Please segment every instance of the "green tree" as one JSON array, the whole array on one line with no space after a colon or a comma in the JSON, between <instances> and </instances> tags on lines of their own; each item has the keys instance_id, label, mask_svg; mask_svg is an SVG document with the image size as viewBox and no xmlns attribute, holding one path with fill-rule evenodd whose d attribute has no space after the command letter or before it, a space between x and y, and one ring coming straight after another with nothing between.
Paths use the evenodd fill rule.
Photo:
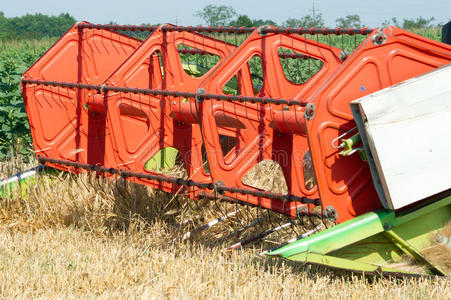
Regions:
<instances>
[{"instance_id":1,"label":"green tree","mask_svg":"<svg viewBox=\"0 0 451 300\"><path fill-rule=\"evenodd\" d=\"M390 20L385 20L382 24L382 26L385 26L394 25L394 26L406 29L415 29L430 28L435 26L437 25L433 23L435 19L436 18L432 17L428 19L420 16L415 19L403 19L402 23L395 17L394 17Z\"/></svg>"},{"instance_id":2,"label":"green tree","mask_svg":"<svg viewBox=\"0 0 451 300\"><path fill-rule=\"evenodd\" d=\"M415 19L405 19L404 18L402 27L405 29L409 29L416 28L416 29L421 28L429 28L434 26L433 21L436 19L433 17L427 19L420 16Z\"/></svg>"},{"instance_id":3,"label":"green tree","mask_svg":"<svg viewBox=\"0 0 451 300\"><path fill-rule=\"evenodd\" d=\"M221 6L211 5L211 4L206 6L202 9L194 13L194 16L199 17L204 20L207 26L224 26L230 23L231 19L237 15L236 11L230 6L220 5Z\"/></svg>"},{"instance_id":4,"label":"green tree","mask_svg":"<svg viewBox=\"0 0 451 300\"><path fill-rule=\"evenodd\" d=\"M322 14L316 11L314 7L313 8L310 14L298 19L296 18L290 18L286 20L283 24L284 27L290 27L295 28L299 27L312 28L319 28L324 27L325 22L324 21Z\"/></svg>"},{"instance_id":5,"label":"green tree","mask_svg":"<svg viewBox=\"0 0 451 300\"><path fill-rule=\"evenodd\" d=\"M271 20L267 19L268 20L258 19L254 19L253 22L253 26L257 27L259 26L268 25L277 26L279 25L275 22Z\"/></svg>"},{"instance_id":6,"label":"green tree","mask_svg":"<svg viewBox=\"0 0 451 300\"><path fill-rule=\"evenodd\" d=\"M246 15L239 15L236 20L231 21L229 24L231 26L235 26L239 27L243 26L248 27L252 27L254 26L254 22Z\"/></svg>"},{"instance_id":7,"label":"green tree","mask_svg":"<svg viewBox=\"0 0 451 300\"><path fill-rule=\"evenodd\" d=\"M343 17L336 19L336 25L337 27L346 28L361 28L365 26L361 24L360 16L356 14L353 15L348 15L345 17Z\"/></svg>"},{"instance_id":8,"label":"green tree","mask_svg":"<svg viewBox=\"0 0 451 300\"><path fill-rule=\"evenodd\" d=\"M6 38L6 34L4 30L1 29L5 28L7 20L6 19L4 16L4 14L1 10L0 12L0 40L4 39Z\"/></svg>"},{"instance_id":9,"label":"green tree","mask_svg":"<svg viewBox=\"0 0 451 300\"><path fill-rule=\"evenodd\" d=\"M0 20L0 38L5 39L24 39L48 37L58 37L64 34L76 21L73 17L66 13L58 16L49 16L41 14L35 14L33 15L29 14L20 17L6 18L1 13Z\"/></svg>"},{"instance_id":10,"label":"green tree","mask_svg":"<svg viewBox=\"0 0 451 300\"><path fill-rule=\"evenodd\" d=\"M236 20L231 21L228 25L233 26L242 27L240 26L249 27L256 27L264 25L268 25L277 26L277 25L278 24L271 20L255 19L251 19L246 15L239 15Z\"/></svg>"},{"instance_id":11,"label":"green tree","mask_svg":"<svg viewBox=\"0 0 451 300\"><path fill-rule=\"evenodd\" d=\"M391 20L386 20L381 24L383 27L387 27L388 26L393 25L397 27L401 27L397 18L393 16Z\"/></svg>"}]
</instances>

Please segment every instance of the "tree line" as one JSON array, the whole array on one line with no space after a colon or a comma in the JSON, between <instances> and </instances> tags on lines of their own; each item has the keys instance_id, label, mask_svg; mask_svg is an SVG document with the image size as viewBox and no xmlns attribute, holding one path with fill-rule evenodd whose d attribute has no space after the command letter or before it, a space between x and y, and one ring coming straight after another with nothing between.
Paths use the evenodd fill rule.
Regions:
<instances>
[{"instance_id":1,"label":"tree line","mask_svg":"<svg viewBox=\"0 0 451 300\"><path fill-rule=\"evenodd\" d=\"M58 16L50 16L38 13L33 15L29 14L19 17L10 17L12 18L5 17L3 12L0 12L0 40L11 39L37 39L45 37L58 37L63 35L76 21L75 19L67 13L63 13Z\"/></svg>"},{"instance_id":2,"label":"tree line","mask_svg":"<svg viewBox=\"0 0 451 300\"><path fill-rule=\"evenodd\" d=\"M5 17L3 12L0 11L0 40L13 39L37 39L45 37L60 37L76 22L75 18L67 13L63 13L57 16L50 16L42 14L29 14L19 17ZM309 14L298 18L290 18L279 24L273 20L267 19L253 19L245 14L238 14L233 7L222 5L212 5L211 4L195 12L194 16L198 17L203 20L205 26L234 26L257 27L263 25L269 25L287 27L313 27L320 28L326 26L322 14L313 7ZM418 17L418 18L398 20L396 17L385 21L380 25L393 25L407 29L416 28L428 28L442 25L434 23L435 19L431 18ZM365 27L358 14L337 18L335 26L343 28L350 28L348 27L360 28Z\"/></svg>"},{"instance_id":3,"label":"tree line","mask_svg":"<svg viewBox=\"0 0 451 300\"><path fill-rule=\"evenodd\" d=\"M298 18L290 18L279 24L271 20L251 19L248 15L242 14L238 14L233 7L222 5L210 5L206 6L202 9L195 12L194 16L201 18L207 26L234 26L257 27L265 24L284 27L304 27L308 28L315 27L317 28L326 27L325 22L321 13L313 7L309 14ZM430 18L418 17L417 18L398 20L396 17L385 21L380 25L384 26L391 25L406 29L419 28L429 28L444 25L434 23L435 18ZM360 28L365 27L358 14L354 14L341 17L335 20L335 26L343 28Z\"/></svg>"}]
</instances>

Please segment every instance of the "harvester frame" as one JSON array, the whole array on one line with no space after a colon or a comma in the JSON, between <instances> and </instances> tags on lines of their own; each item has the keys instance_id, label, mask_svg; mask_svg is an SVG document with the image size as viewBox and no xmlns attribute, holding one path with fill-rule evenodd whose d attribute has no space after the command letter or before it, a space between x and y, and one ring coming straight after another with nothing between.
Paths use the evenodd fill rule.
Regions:
<instances>
[{"instance_id":1,"label":"harvester frame","mask_svg":"<svg viewBox=\"0 0 451 300\"><path fill-rule=\"evenodd\" d=\"M394 27L375 29L334 29L258 27L186 27L167 24L158 26L99 25L82 22L75 25L24 74L21 84L37 158L45 166L71 172L92 171L112 179L121 178L172 193L181 194L193 199L214 199L272 210L291 218L314 217L339 224L309 237L304 233L294 242L266 253L294 260L371 273L410 274L395 268L377 265L388 260L397 260L404 252L426 263L432 272L439 275L447 274L441 268L427 261L417 248L450 218L450 198L446 193L437 195L411 207L395 211L384 208L372 183L372 178L364 148L354 149L361 141L349 105L351 101L451 63L451 46L424 38ZM287 184L287 193L263 190L245 183L243 177L264 160L272 160L280 165ZM367 36L352 53L322 42L318 36ZM309 64L309 75L302 74L294 79L288 77L281 59L306 60ZM211 56L214 64L208 68L183 62L180 55ZM161 171L175 165L178 151L186 172L185 176L172 176ZM227 38L219 39L220 34L248 34L241 43L232 43ZM119 32L148 31L150 35L144 42ZM412 225L419 216L429 220L424 228ZM254 57L261 76L251 72ZM319 67L310 73L310 63L317 63ZM346 253L349 246L359 250L353 254Z\"/></svg>"}]
</instances>

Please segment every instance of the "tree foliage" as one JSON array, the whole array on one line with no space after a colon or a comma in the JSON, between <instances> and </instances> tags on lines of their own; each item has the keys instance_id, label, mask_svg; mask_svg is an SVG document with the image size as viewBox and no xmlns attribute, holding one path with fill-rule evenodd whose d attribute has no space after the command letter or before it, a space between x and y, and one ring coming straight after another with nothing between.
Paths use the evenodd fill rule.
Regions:
<instances>
[{"instance_id":1,"label":"tree foliage","mask_svg":"<svg viewBox=\"0 0 451 300\"><path fill-rule=\"evenodd\" d=\"M5 158L9 152L27 154L32 148L30 129L26 113L19 83L22 75L47 49L54 39L43 39L39 42L25 41L19 41L5 42L0 45L0 160Z\"/></svg>"},{"instance_id":2,"label":"tree foliage","mask_svg":"<svg viewBox=\"0 0 451 300\"><path fill-rule=\"evenodd\" d=\"M383 26L394 25L394 26L406 29L424 29L431 28L437 26L438 26L438 24L434 24L435 18L433 17L429 18L425 18L421 16L420 17L409 19L403 19L403 21L399 21L396 17L394 17L390 20L385 20L382 24Z\"/></svg>"},{"instance_id":3,"label":"tree foliage","mask_svg":"<svg viewBox=\"0 0 451 300\"><path fill-rule=\"evenodd\" d=\"M237 15L236 11L230 6L221 5L219 6L210 4L206 6L202 9L195 12L193 16L199 17L204 20L207 26L224 26L228 24L231 20L231 19Z\"/></svg>"},{"instance_id":4,"label":"tree foliage","mask_svg":"<svg viewBox=\"0 0 451 300\"><path fill-rule=\"evenodd\" d=\"M251 19L246 15L239 15L237 18L229 23L229 26L233 26L242 27L240 26L249 27L256 27L264 25L268 25L277 26L277 23L271 20L255 19Z\"/></svg>"},{"instance_id":5,"label":"tree foliage","mask_svg":"<svg viewBox=\"0 0 451 300\"><path fill-rule=\"evenodd\" d=\"M403 28L407 29L416 28L430 28L434 26L433 22L435 19L434 17L428 18L418 17L415 19L404 19L403 24Z\"/></svg>"},{"instance_id":6,"label":"tree foliage","mask_svg":"<svg viewBox=\"0 0 451 300\"><path fill-rule=\"evenodd\" d=\"M76 21L73 17L66 13L55 16L49 16L41 14L33 14L35 15L28 14L24 16L8 18L4 16L4 12L0 12L0 39L37 39L45 37L58 37L64 34Z\"/></svg>"},{"instance_id":7,"label":"tree foliage","mask_svg":"<svg viewBox=\"0 0 451 300\"><path fill-rule=\"evenodd\" d=\"M318 13L313 10L312 13L301 18L290 18L286 20L283 24L284 27L290 27L294 28L298 27L313 28L320 28L325 26L325 23L323 17L321 13Z\"/></svg>"},{"instance_id":8,"label":"tree foliage","mask_svg":"<svg viewBox=\"0 0 451 300\"><path fill-rule=\"evenodd\" d=\"M357 14L353 14L355 15L348 15L345 17L343 17L336 19L336 26L342 28L361 28L365 26L361 24L360 16Z\"/></svg>"}]
</instances>

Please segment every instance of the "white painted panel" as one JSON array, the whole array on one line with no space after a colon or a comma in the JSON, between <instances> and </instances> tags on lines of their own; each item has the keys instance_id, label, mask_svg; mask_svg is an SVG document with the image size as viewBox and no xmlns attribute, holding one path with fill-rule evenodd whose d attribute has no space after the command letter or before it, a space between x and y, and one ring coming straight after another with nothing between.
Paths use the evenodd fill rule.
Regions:
<instances>
[{"instance_id":1,"label":"white painted panel","mask_svg":"<svg viewBox=\"0 0 451 300\"><path fill-rule=\"evenodd\" d=\"M361 122L359 129L366 131L363 135L369 148L374 163L372 171L377 173L375 184L380 184L385 197L384 204L387 208L396 209L400 208L451 188L451 64L441 68L386 89L377 92L352 102L351 106L354 114L359 113Z\"/></svg>"}]
</instances>

